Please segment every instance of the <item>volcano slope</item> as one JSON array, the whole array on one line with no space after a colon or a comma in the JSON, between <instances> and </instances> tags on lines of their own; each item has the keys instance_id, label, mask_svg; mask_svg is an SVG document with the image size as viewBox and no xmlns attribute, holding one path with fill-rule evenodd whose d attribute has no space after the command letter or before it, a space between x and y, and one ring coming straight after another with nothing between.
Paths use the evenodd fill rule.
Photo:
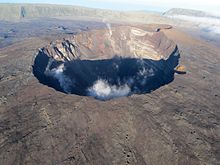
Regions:
<instances>
[{"instance_id":1,"label":"volcano slope","mask_svg":"<svg viewBox=\"0 0 220 165\"><path fill-rule=\"evenodd\" d=\"M220 49L202 40L196 39L175 28L164 29L157 25L157 29L164 33L171 46L164 55L160 53L160 46L156 49L159 56L143 57L143 59L152 60L154 65L160 63L160 59L164 60L161 68L165 67L177 43L181 56L179 63L185 65L187 69L187 74L181 75L173 74L173 69L168 70L170 75L176 77L169 83L163 83L149 93L145 91L125 97L115 98L105 101L86 96L80 93L66 94L48 86L41 78L44 74L38 75L32 72L48 67L48 57L54 63L49 67L49 71L63 65L71 70L81 73L82 68L80 64L87 65L85 78L91 74L87 71L93 64L102 60L109 60L116 55L132 59L130 49L117 53L101 47L92 44L102 42L98 39L90 45L89 40L83 39L84 35L92 35L91 31L80 34L71 40L72 35L62 34L55 35L49 30L47 34L38 33L38 36L27 37L0 49L0 160L1 164L104 164L202 164L218 164L220 160L220 132L219 125L220 115L219 111L220 103L220 80L219 73ZM60 50L59 43L65 42L61 39L86 43L85 45L81 44L79 55L73 51L76 56L61 56L65 50L59 52L47 46L51 41L58 41L55 45ZM42 56L45 61L41 61L42 66L39 67L38 60ZM80 65L79 69L72 67L72 63ZM147 43L143 40L144 44L157 46L155 44ZM87 49L89 45L98 49ZM110 41L106 42L106 46L111 46ZM104 69L105 64L100 64L100 68ZM97 51L96 53L86 52L89 50ZM141 51L137 52L137 56L142 55ZM113 38L118 39L113 35L119 35L112 32ZM59 20L59 24L64 24L64 21ZM135 43L142 40L143 35ZM148 24L143 27L153 27ZM163 35L158 32L153 35ZM82 61L77 63L77 57ZM102 33L99 31L101 37L106 30ZM48 27L53 28L54 23ZM88 26L93 23L87 22ZM78 21L78 25L83 24ZM72 77L76 79L76 74ZM36 29L35 33L40 32Z\"/></svg>"}]
</instances>

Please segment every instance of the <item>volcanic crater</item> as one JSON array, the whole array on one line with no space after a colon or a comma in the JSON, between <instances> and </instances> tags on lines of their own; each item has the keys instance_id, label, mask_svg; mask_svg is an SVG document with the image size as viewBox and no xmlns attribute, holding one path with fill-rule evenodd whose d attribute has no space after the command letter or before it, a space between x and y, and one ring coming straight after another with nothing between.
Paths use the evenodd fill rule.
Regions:
<instances>
[{"instance_id":1,"label":"volcanic crater","mask_svg":"<svg viewBox=\"0 0 220 165\"><path fill-rule=\"evenodd\" d=\"M70 94L76 94L82 96L91 96L101 100L107 100L118 97L127 96L134 94L141 94L148 93L160 87L173 81L174 78L175 68L178 64L180 55L176 43L168 39L160 29L154 30L150 30L144 27L122 26L118 26L112 27L108 26L108 28L81 32L81 33L60 40L54 41L39 50L35 58L33 66L33 73L39 82L62 92Z\"/></svg>"}]
</instances>

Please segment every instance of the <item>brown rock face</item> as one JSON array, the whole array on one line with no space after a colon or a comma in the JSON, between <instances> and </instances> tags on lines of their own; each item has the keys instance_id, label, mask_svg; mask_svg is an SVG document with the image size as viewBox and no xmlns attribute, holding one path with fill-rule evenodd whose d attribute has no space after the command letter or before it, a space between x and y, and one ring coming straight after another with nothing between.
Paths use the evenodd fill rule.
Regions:
<instances>
[{"instance_id":1,"label":"brown rock face","mask_svg":"<svg viewBox=\"0 0 220 165\"><path fill-rule=\"evenodd\" d=\"M117 55L117 56L135 58L140 58L156 60L160 60L162 59L167 60L171 54L175 51L176 45L173 41L169 40L162 32L153 32L146 29L144 27L140 28L136 27L126 26L110 27L109 25L108 29L100 30L93 30L88 32L84 32L79 34L59 41L52 42L42 49L44 53L58 61L70 61L77 58L84 59L94 60L101 59L108 59L112 58Z\"/></svg>"},{"instance_id":2,"label":"brown rock face","mask_svg":"<svg viewBox=\"0 0 220 165\"><path fill-rule=\"evenodd\" d=\"M176 67L175 70L177 73L182 74L186 74L186 67L184 65L180 65Z\"/></svg>"},{"instance_id":3,"label":"brown rock face","mask_svg":"<svg viewBox=\"0 0 220 165\"><path fill-rule=\"evenodd\" d=\"M35 60L33 70L36 77L43 83L65 93L72 93L85 96L93 96L103 100L130 95L134 93L147 93L158 88L163 85L172 81L174 77L174 69L178 64L179 55L177 46L174 42L170 40L161 31L155 32L149 31L143 27L119 26L111 28L109 25L108 28L101 30L93 30L88 32L84 32L74 36L53 42L40 50Z\"/></svg>"}]
</instances>

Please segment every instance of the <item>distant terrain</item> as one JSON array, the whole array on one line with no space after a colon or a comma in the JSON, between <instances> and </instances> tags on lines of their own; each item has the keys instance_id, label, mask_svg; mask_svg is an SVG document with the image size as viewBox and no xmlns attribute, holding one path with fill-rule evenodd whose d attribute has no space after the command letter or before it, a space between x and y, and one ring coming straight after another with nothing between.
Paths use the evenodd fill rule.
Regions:
<instances>
[{"instance_id":1,"label":"distant terrain","mask_svg":"<svg viewBox=\"0 0 220 165\"><path fill-rule=\"evenodd\" d=\"M163 13L163 15L183 15L187 16L200 17L206 17L220 19L220 15L219 15L216 13L209 13L202 11L195 10L185 9L178 8L174 8L172 9L171 9Z\"/></svg>"},{"instance_id":2,"label":"distant terrain","mask_svg":"<svg viewBox=\"0 0 220 165\"><path fill-rule=\"evenodd\" d=\"M190 32L191 30L191 34L195 36L199 36L214 44L218 46L220 46L220 14L218 13L209 13L201 11L192 10L184 9L172 9L162 14L164 16L171 19L177 23L174 23Z\"/></svg>"},{"instance_id":3,"label":"distant terrain","mask_svg":"<svg viewBox=\"0 0 220 165\"><path fill-rule=\"evenodd\" d=\"M33 5L29 4L0 4L0 20L17 21L21 20L25 18L39 18L44 17L51 18L60 17L70 19L75 19L79 18L81 19L85 18L102 20L107 21L111 20L111 21L134 22L141 22L145 21L147 22L151 21L155 16L155 18L159 18L159 14L153 13L154 12L134 11L126 12L109 10L90 8L82 7L78 6L56 5L50 5L52 4L45 5L37 4Z\"/></svg>"}]
</instances>

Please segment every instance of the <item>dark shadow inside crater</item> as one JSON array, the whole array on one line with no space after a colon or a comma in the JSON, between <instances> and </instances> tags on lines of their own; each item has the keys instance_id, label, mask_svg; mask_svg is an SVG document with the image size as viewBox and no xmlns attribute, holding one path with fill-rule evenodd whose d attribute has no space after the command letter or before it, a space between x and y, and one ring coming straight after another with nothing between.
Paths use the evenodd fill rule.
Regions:
<instances>
[{"instance_id":1,"label":"dark shadow inside crater","mask_svg":"<svg viewBox=\"0 0 220 165\"><path fill-rule=\"evenodd\" d=\"M106 100L111 99L116 97L127 96L133 94L141 94L148 93L160 87L173 81L175 72L174 68L178 65L179 59L178 47L167 60L161 60L157 61L148 59L128 58L124 58L116 56L112 59L94 60L76 60L65 62L59 62L49 57L45 54L41 52L36 56L33 67L33 73L40 83L44 84L57 90L62 92L80 95L83 96L92 96L98 99L102 100Z\"/></svg>"}]
</instances>

